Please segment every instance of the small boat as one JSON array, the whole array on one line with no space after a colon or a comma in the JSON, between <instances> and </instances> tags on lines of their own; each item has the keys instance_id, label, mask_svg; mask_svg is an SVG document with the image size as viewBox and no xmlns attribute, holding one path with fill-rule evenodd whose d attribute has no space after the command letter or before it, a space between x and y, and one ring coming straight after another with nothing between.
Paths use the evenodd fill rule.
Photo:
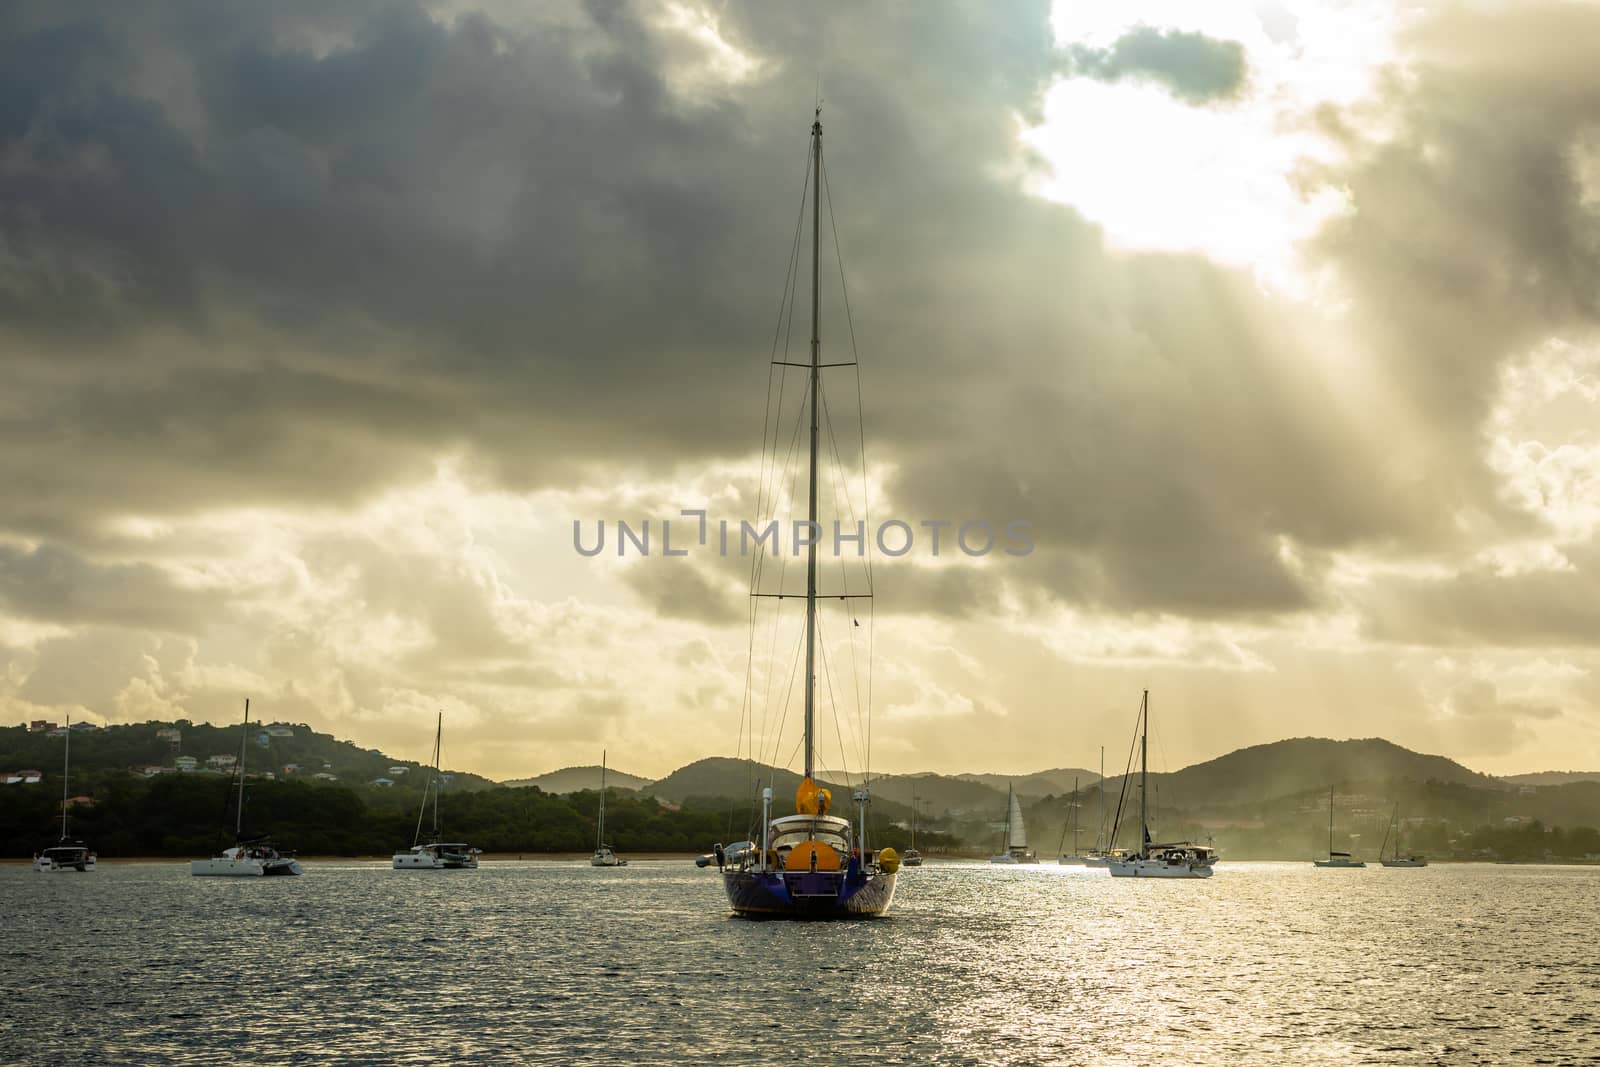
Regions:
<instances>
[{"instance_id":1,"label":"small boat","mask_svg":"<svg viewBox=\"0 0 1600 1067\"><path fill-rule=\"evenodd\" d=\"M272 844L268 834L245 836L242 827L245 792L245 758L248 741L248 722L249 702L246 698L240 754L237 764L238 786L234 846L209 859L191 861L191 875L199 876L250 877L299 875L304 872L292 854L279 852Z\"/></svg>"},{"instance_id":2,"label":"small boat","mask_svg":"<svg viewBox=\"0 0 1600 1067\"><path fill-rule=\"evenodd\" d=\"M913 812L911 845L901 857L901 865L905 867L919 867L924 863L920 853L916 846L916 842L918 826L918 811L919 805L914 786L913 785L912 796L912 804Z\"/></svg>"},{"instance_id":3,"label":"small boat","mask_svg":"<svg viewBox=\"0 0 1600 1067\"><path fill-rule=\"evenodd\" d=\"M480 850L462 842L444 842L440 840L441 835L439 819L440 767L442 732L442 711L438 719L430 779L424 793L415 832L413 845L409 850L397 852L392 856L392 867L396 870L428 870L477 869ZM421 840L422 821L427 811L430 793L433 801L432 838L424 844Z\"/></svg>"},{"instance_id":4,"label":"small boat","mask_svg":"<svg viewBox=\"0 0 1600 1067\"><path fill-rule=\"evenodd\" d=\"M860 820L857 828L847 819L829 814L832 792L816 783L815 707L818 671L817 539L810 539L806 548L806 592L802 640L804 658L803 775L795 794L795 814L773 818L773 790L769 785L761 790L760 839L714 845L713 852L695 861L703 868L714 862L720 871L729 904L736 916L751 918L822 919L884 916L892 905L900 863L894 848L872 849L867 842L869 791L864 785L853 792ZM810 529L817 529L821 387L820 214L823 179L821 105L812 124L808 180L811 194L812 251L810 360L804 363L809 411L808 520ZM841 601L874 595L869 592L837 594ZM756 588L758 577L752 571L751 598L765 595Z\"/></svg>"},{"instance_id":5,"label":"small boat","mask_svg":"<svg viewBox=\"0 0 1600 1067\"><path fill-rule=\"evenodd\" d=\"M1062 840L1058 846L1059 857L1057 862L1061 865L1086 866L1088 857L1080 851L1078 842L1079 832L1079 822L1078 813L1081 806L1079 799L1079 780L1075 777L1073 790L1070 803L1071 817L1070 824L1063 826ZM1073 849L1071 853L1059 852L1070 829L1073 839Z\"/></svg>"},{"instance_id":6,"label":"small boat","mask_svg":"<svg viewBox=\"0 0 1600 1067\"><path fill-rule=\"evenodd\" d=\"M990 864L1022 865L1039 864L1037 852L1027 847L1027 839L1020 799L1008 783L1008 806L1006 823L1001 842L1001 851L990 857Z\"/></svg>"},{"instance_id":7,"label":"small boat","mask_svg":"<svg viewBox=\"0 0 1600 1067\"><path fill-rule=\"evenodd\" d=\"M1147 790L1147 751L1149 710L1148 690L1144 690L1140 711L1140 848L1133 850L1115 850L1107 856L1107 868L1113 877L1202 879L1211 877L1218 857L1214 848L1188 841L1157 843L1152 841L1148 823L1146 798ZM1111 838L1116 837L1116 827L1114 823ZM1124 774L1124 790L1128 778Z\"/></svg>"},{"instance_id":8,"label":"small boat","mask_svg":"<svg viewBox=\"0 0 1600 1067\"><path fill-rule=\"evenodd\" d=\"M69 827L70 806L68 802L70 757L71 720L68 715L64 740L63 771L63 794L61 814L61 837L55 845L44 848L33 857L32 869L36 872L56 872L69 871L88 872L96 869L96 853L89 849L83 842L70 840Z\"/></svg>"},{"instance_id":9,"label":"small boat","mask_svg":"<svg viewBox=\"0 0 1600 1067\"><path fill-rule=\"evenodd\" d=\"M1314 866L1320 868L1363 868L1367 865L1362 861L1353 857L1350 852L1333 850L1335 798L1334 788L1330 786L1329 813L1329 847L1327 860L1314 860Z\"/></svg>"},{"instance_id":10,"label":"small boat","mask_svg":"<svg viewBox=\"0 0 1600 1067\"><path fill-rule=\"evenodd\" d=\"M1106 811L1104 789L1104 746L1100 747L1100 767L1098 785L1098 806L1100 822L1094 846L1084 854L1083 865L1087 867L1106 868L1109 863L1109 855L1105 848L1106 832Z\"/></svg>"},{"instance_id":11,"label":"small boat","mask_svg":"<svg viewBox=\"0 0 1600 1067\"><path fill-rule=\"evenodd\" d=\"M1401 854L1401 835L1402 825L1398 818L1398 803L1391 817L1390 827L1386 832L1385 842L1380 847L1380 863L1382 867L1403 868L1419 868L1427 866L1427 860L1423 855L1414 853ZM1384 856L1388 841L1388 837L1391 829L1395 840L1394 853L1388 857Z\"/></svg>"},{"instance_id":12,"label":"small boat","mask_svg":"<svg viewBox=\"0 0 1600 1067\"><path fill-rule=\"evenodd\" d=\"M627 861L618 857L611 845L605 843L606 761L606 754L603 749L597 824L597 844L590 862L593 867L616 867L627 866Z\"/></svg>"}]
</instances>

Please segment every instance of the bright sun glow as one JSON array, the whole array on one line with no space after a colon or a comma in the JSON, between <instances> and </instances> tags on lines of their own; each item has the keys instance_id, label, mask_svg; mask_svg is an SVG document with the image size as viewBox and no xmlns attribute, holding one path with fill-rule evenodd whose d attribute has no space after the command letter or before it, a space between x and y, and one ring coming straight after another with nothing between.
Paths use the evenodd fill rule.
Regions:
<instances>
[{"instance_id":1,"label":"bright sun glow","mask_svg":"<svg viewBox=\"0 0 1600 1067\"><path fill-rule=\"evenodd\" d=\"M1341 189L1304 185L1306 163L1329 159L1333 147L1315 133L1309 118L1316 106L1354 101L1370 89L1373 74L1392 53L1393 17L1379 17L1361 3L1321 8L1293 5L1254 9L1156 2L1086 10L1085 5L1058 3L1051 21L1058 44L1104 48L1136 26L1201 33L1242 45L1249 73L1239 95L1204 106L1184 102L1158 84L1127 78L1109 83L1082 77L1064 77L1046 92L1042 123L1024 131L1023 140L1050 164L1050 174L1032 183L1034 194L1071 205L1103 227L1111 243L1128 249L1191 252L1253 270L1261 281L1281 291L1304 296L1308 287L1298 268L1296 246L1347 205Z\"/></svg>"}]
</instances>

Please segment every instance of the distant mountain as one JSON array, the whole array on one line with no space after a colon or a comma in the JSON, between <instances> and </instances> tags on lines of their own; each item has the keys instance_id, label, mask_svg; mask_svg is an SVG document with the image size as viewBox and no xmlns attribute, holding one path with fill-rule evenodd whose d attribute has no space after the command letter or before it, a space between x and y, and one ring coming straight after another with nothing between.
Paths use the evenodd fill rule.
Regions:
<instances>
[{"instance_id":1,"label":"distant mountain","mask_svg":"<svg viewBox=\"0 0 1600 1067\"><path fill-rule=\"evenodd\" d=\"M598 765L563 768L530 778L506 781L499 784L508 787L535 786L548 793L565 794L588 790L597 790L600 786L602 768ZM605 768L605 780L607 788L634 791L650 784L650 779L622 772L614 768Z\"/></svg>"},{"instance_id":2,"label":"distant mountain","mask_svg":"<svg viewBox=\"0 0 1600 1067\"><path fill-rule=\"evenodd\" d=\"M1004 786L998 789L965 776L948 776L929 773L887 776L873 781L871 787L874 798L890 800L910 807L913 795L922 803L924 815L939 817L949 813L981 813L996 818L1003 818L1006 800Z\"/></svg>"},{"instance_id":3,"label":"distant mountain","mask_svg":"<svg viewBox=\"0 0 1600 1067\"><path fill-rule=\"evenodd\" d=\"M761 785L772 784L777 802L789 806L802 777L792 771L729 757L708 757L679 768L664 778L641 786L642 793L678 803L690 798L714 798L743 799L758 795ZM819 778L819 783L831 790L836 810L848 806L850 789Z\"/></svg>"},{"instance_id":4,"label":"distant mountain","mask_svg":"<svg viewBox=\"0 0 1600 1067\"><path fill-rule=\"evenodd\" d=\"M1359 782L1406 780L1504 790L1504 781L1469 769L1445 757L1415 752L1380 738L1339 741L1319 738L1296 738L1246 748L1169 774L1150 775L1156 788L1164 792L1168 803L1211 808L1253 804ZM1108 794L1120 788L1120 777L1107 779Z\"/></svg>"},{"instance_id":5,"label":"distant mountain","mask_svg":"<svg viewBox=\"0 0 1600 1067\"><path fill-rule=\"evenodd\" d=\"M1600 782L1600 771L1545 771L1505 776L1501 776L1500 780L1507 783L1518 785L1547 786L1566 784L1576 782Z\"/></svg>"},{"instance_id":6,"label":"distant mountain","mask_svg":"<svg viewBox=\"0 0 1600 1067\"><path fill-rule=\"evenodd\" d=\"M1031 797L1069 793L1073 788L1074 778L1078 780L1078 788L1085 789L1098 781L1099 777L1096 772L1080 768L1059 768L1023 775L1008 775L989 773L971 773L956 775L962 780L981 783L1004 794L1010 785L1020 796Z\"/></svg>"},{"instance_id":7,"label":"distant mountain","mask_svg":"<svg viewBox=\"0 0 1600 1067\"><path fill-rule=\"evenodd\" d=\"M641 792L679 803L691 797L736 799L754 797L763 785L772 784L779 811L787 811L802 777L796 772L728 757L712 757L691 763L660 780L643 786ZM870 791L878 811L886 817L899 817L899 807L908 819L913 795L924 802L924 814L937 818L949 813L996 812L1002 817L1006 794L979 782L934 774L891 775L871 780ZM818 782L832 791L834 812L843 812L849 809L853 788L861 783L857 777L844 784L819 777Z\"/></svg>"}]
</instances>

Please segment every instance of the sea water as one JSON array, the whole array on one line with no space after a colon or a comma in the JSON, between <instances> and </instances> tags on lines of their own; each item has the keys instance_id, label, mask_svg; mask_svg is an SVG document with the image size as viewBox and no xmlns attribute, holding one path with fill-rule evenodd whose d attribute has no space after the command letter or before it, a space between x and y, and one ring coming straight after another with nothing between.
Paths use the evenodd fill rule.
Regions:
<instances>
[{"instance_id":1,"label":"sea water","mask_svg":"<svg viewBox=\"0 0 1600 1067\"><path fill-rule=\"evenodd\" d=\"M1576 1062L1600 1058L1600 868L1439 865L1419 870L1316 870L1307 864L1227 863L1209 881L1123 880L1096 869L939 863L903 872L890 918L826 923L754 922L730 917L718 874L683 861L639 861L619 870L557 861L487 862L478 871L394 872L386 862L308 862L303 878L195 879L184 862L104 864L94 874L36 874L22 866L0 866L0 1063L546 1063L1216 1064Z\"/></svg>"}]
</instances>

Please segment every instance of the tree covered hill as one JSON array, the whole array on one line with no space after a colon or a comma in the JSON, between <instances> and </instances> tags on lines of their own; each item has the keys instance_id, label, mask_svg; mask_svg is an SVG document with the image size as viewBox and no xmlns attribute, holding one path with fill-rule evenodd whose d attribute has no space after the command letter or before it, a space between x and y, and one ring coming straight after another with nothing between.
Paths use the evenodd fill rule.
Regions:
<instances>
[{"instance_id":1,"label":"tree covered hill","mask_svg":"<svg viewBox=\"0 0 1600 1067\"><path fill-rule=\"evenodd\" d=\"M71 731L72 777L151 766L173 768L178 756L193 756L203 769L211 756L239 756L242 725L218 726L181 720L175 723L150 722ZM302 724L251 723L245 755L247 769L287 777L331 773L344 783L354 785L388 777L399 786L422 789L421 763L392 757L315 731ZM64 739L18 726L0 728L0 771L31 769L60 772ZM495 783L479 775L447 769L456 790L486 789ZM392 767L408 768L404 775L390 774ZM169 739L173 729L180 735L175 742Z\"/></svg>"},{"instance_id":2,"label":"tree covered hill","mask_svg":"<svg viewBox=\"0 0 1600 1067\"><path fill-rule=\"evenodd\" d=\"M1323 791L1365 781L1434 781L1491 790L1507 788L1501 780L1471 770L1445 757L1415 752L1380 738L1338 741L1319 738L1296 738L1245 748L1174 772L1150 775L1151 782L1172 802L1188 808L1221 810L1239 806L1260 805L1312 791ZM1107 776L1106 789L1114 797L1121 787L1121 774ZM1130 778L1138 780L1136 755Z\"/></svg>"}]
</instances>

